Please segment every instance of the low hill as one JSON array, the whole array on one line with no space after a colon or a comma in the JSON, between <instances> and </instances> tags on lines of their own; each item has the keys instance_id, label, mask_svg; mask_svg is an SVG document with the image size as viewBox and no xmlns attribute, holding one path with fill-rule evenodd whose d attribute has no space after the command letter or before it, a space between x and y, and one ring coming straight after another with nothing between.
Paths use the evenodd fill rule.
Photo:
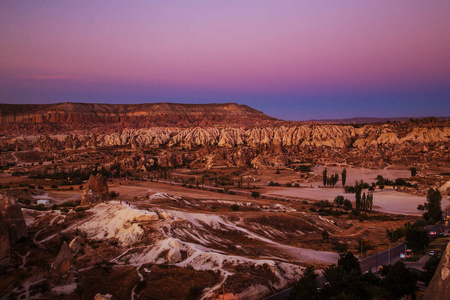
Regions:
<instances>
[{"instance_id":1,"label":"low hill","mask_svg":"<svg viewBox=\"0 0 450 300\"><path fill-rule=\"evenodd\" d=\"M85 128L88 126L123 125L127 127L147 127L151 126L170 127L217 126L240 126L263 125L278 120L248 106L233 103L219 104L186 104L164 103L129 104L101 104L79 103L59 103L57 104L25 105L0 104L0 124L3 129L28 129L32 127L51 127L69 129Z\"/></svg>"}]
</instances>

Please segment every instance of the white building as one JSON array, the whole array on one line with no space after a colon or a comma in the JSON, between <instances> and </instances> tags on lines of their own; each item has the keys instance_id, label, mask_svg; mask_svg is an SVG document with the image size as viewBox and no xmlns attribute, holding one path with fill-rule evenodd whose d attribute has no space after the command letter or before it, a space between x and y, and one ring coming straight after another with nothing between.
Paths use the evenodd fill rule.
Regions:
<instances>
[{"instance_id":1,"label":"white building","mask_svg":"<svg viewBox=\"0 0 450 300\"><path fill-rule=\"evenodd\" d=\"M42 205L46 206L50 205L50 204L49 200L41 199L42 200L37 200L37 205Z\"/></svg>"}]
</instances>

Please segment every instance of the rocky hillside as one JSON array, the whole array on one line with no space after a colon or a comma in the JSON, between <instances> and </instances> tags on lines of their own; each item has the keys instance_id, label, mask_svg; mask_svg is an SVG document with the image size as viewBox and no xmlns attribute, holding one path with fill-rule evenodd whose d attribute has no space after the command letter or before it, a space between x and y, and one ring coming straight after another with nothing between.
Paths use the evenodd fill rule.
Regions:
<instances>
[{"instance_id":1,"label":"rocky hillside","mask_svg":"<svg viewBox=\"0 0 450 300\"><path fill-rule=\"evenodd\" d=\"M61 129L72 130L95 126L110 126L115 127L119 126L138 128L157 126L168 127L173 126L180 127L225 125L230 126L246 126L258 124L262 125L277 120L250 107L233 103L221 104L186 104L164 103L130 104L100 104L78 103L60 103L56 104L28 105L0 104L0 131L37 131L41 132Z\"/></svg>"},{"instance_id":2,"label":"rocky hillside","mask_svg":"<svg viewBox=\"0 0 450 300\"><path fill-rule=\"evenodd\" d=\"M420 120L360 125L356 124L310 124L277 120L247 106L232 104L189 105L164 103L156 104L120 105L68 103L47 105L0 105L0 150L6 153L36 151L53 155L52 160L64 155L67 150L96 151L101 149L128 148L135 150L138 163L124 162L119 163L145 170L155 166L178 166L198 163L207 167L226 165L230 166L277 167L300 161L313 163L330 161L343 162L369 167L380 167L395 163L426 166L433 161L440 164L450 164L450 121L431 118ZM0 164L5 168L18 162L16 156L7 156ZM78 162L78 157L71 157L70 162Z\"/></svg>"},{"instance_id":3,"label":"rocky hillside","mask_svg":"<svg viewBox=\"0 0 450 300\"><path fill-rule=\"evenodd\" d=\"M394 162L410 164L423 163L427 164L434 160L445 164L449 163L450 127L445 121L434 123L399 123L358 126L348 125L303 125L287 124L283 126L229 127L157 127L134 129L124 129L107 132L98 129L71 131L40 135L30 134L4 136L0 144L0 149L4 151L37 151L56 155L61 151L84 149L111 149L117 147L126 147L142 153L141 157L135 159L141 163L133 166L144 169L153 166L173 166L190 164L197 162L210 167L214 165L245 166L259 167L264 166L280 167L296 161L318 162L323 161L345 162L370 167L380 167ZM5 159L4 164L8 163Z\"/></svg>"}]
</instances>

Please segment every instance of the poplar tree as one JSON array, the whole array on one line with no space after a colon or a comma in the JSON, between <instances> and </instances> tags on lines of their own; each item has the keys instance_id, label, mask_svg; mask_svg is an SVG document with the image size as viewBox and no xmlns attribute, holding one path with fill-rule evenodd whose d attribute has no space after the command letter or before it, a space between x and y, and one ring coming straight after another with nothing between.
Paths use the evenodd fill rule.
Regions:
<instances>
[{"instance_id":1,"label":"poplar tree","mask_svg":"<svg viewBox=\"0 0 450 300\"><path fill-rule=\"evenodd\" d=\"M342 182L342 184L345 188L346 178L346 169L344 168L341 174Z\"/></svg>"}]
</instances>

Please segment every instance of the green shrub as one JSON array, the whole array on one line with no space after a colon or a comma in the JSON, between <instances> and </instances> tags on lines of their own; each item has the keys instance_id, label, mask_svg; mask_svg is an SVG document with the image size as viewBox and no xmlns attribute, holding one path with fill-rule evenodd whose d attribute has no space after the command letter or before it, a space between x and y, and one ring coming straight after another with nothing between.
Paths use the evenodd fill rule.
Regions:
<instances>
[{"instance_id":1,"label":"green shrub","mask_svg":"<svg viewBox=\"0 0 450 300\"><path fill-rule=\"evenodd\" d=\"M235 211L239 211L239 205L235 204L233 204L230 206L231 210Z\"/></svg>"}]
</instances>

